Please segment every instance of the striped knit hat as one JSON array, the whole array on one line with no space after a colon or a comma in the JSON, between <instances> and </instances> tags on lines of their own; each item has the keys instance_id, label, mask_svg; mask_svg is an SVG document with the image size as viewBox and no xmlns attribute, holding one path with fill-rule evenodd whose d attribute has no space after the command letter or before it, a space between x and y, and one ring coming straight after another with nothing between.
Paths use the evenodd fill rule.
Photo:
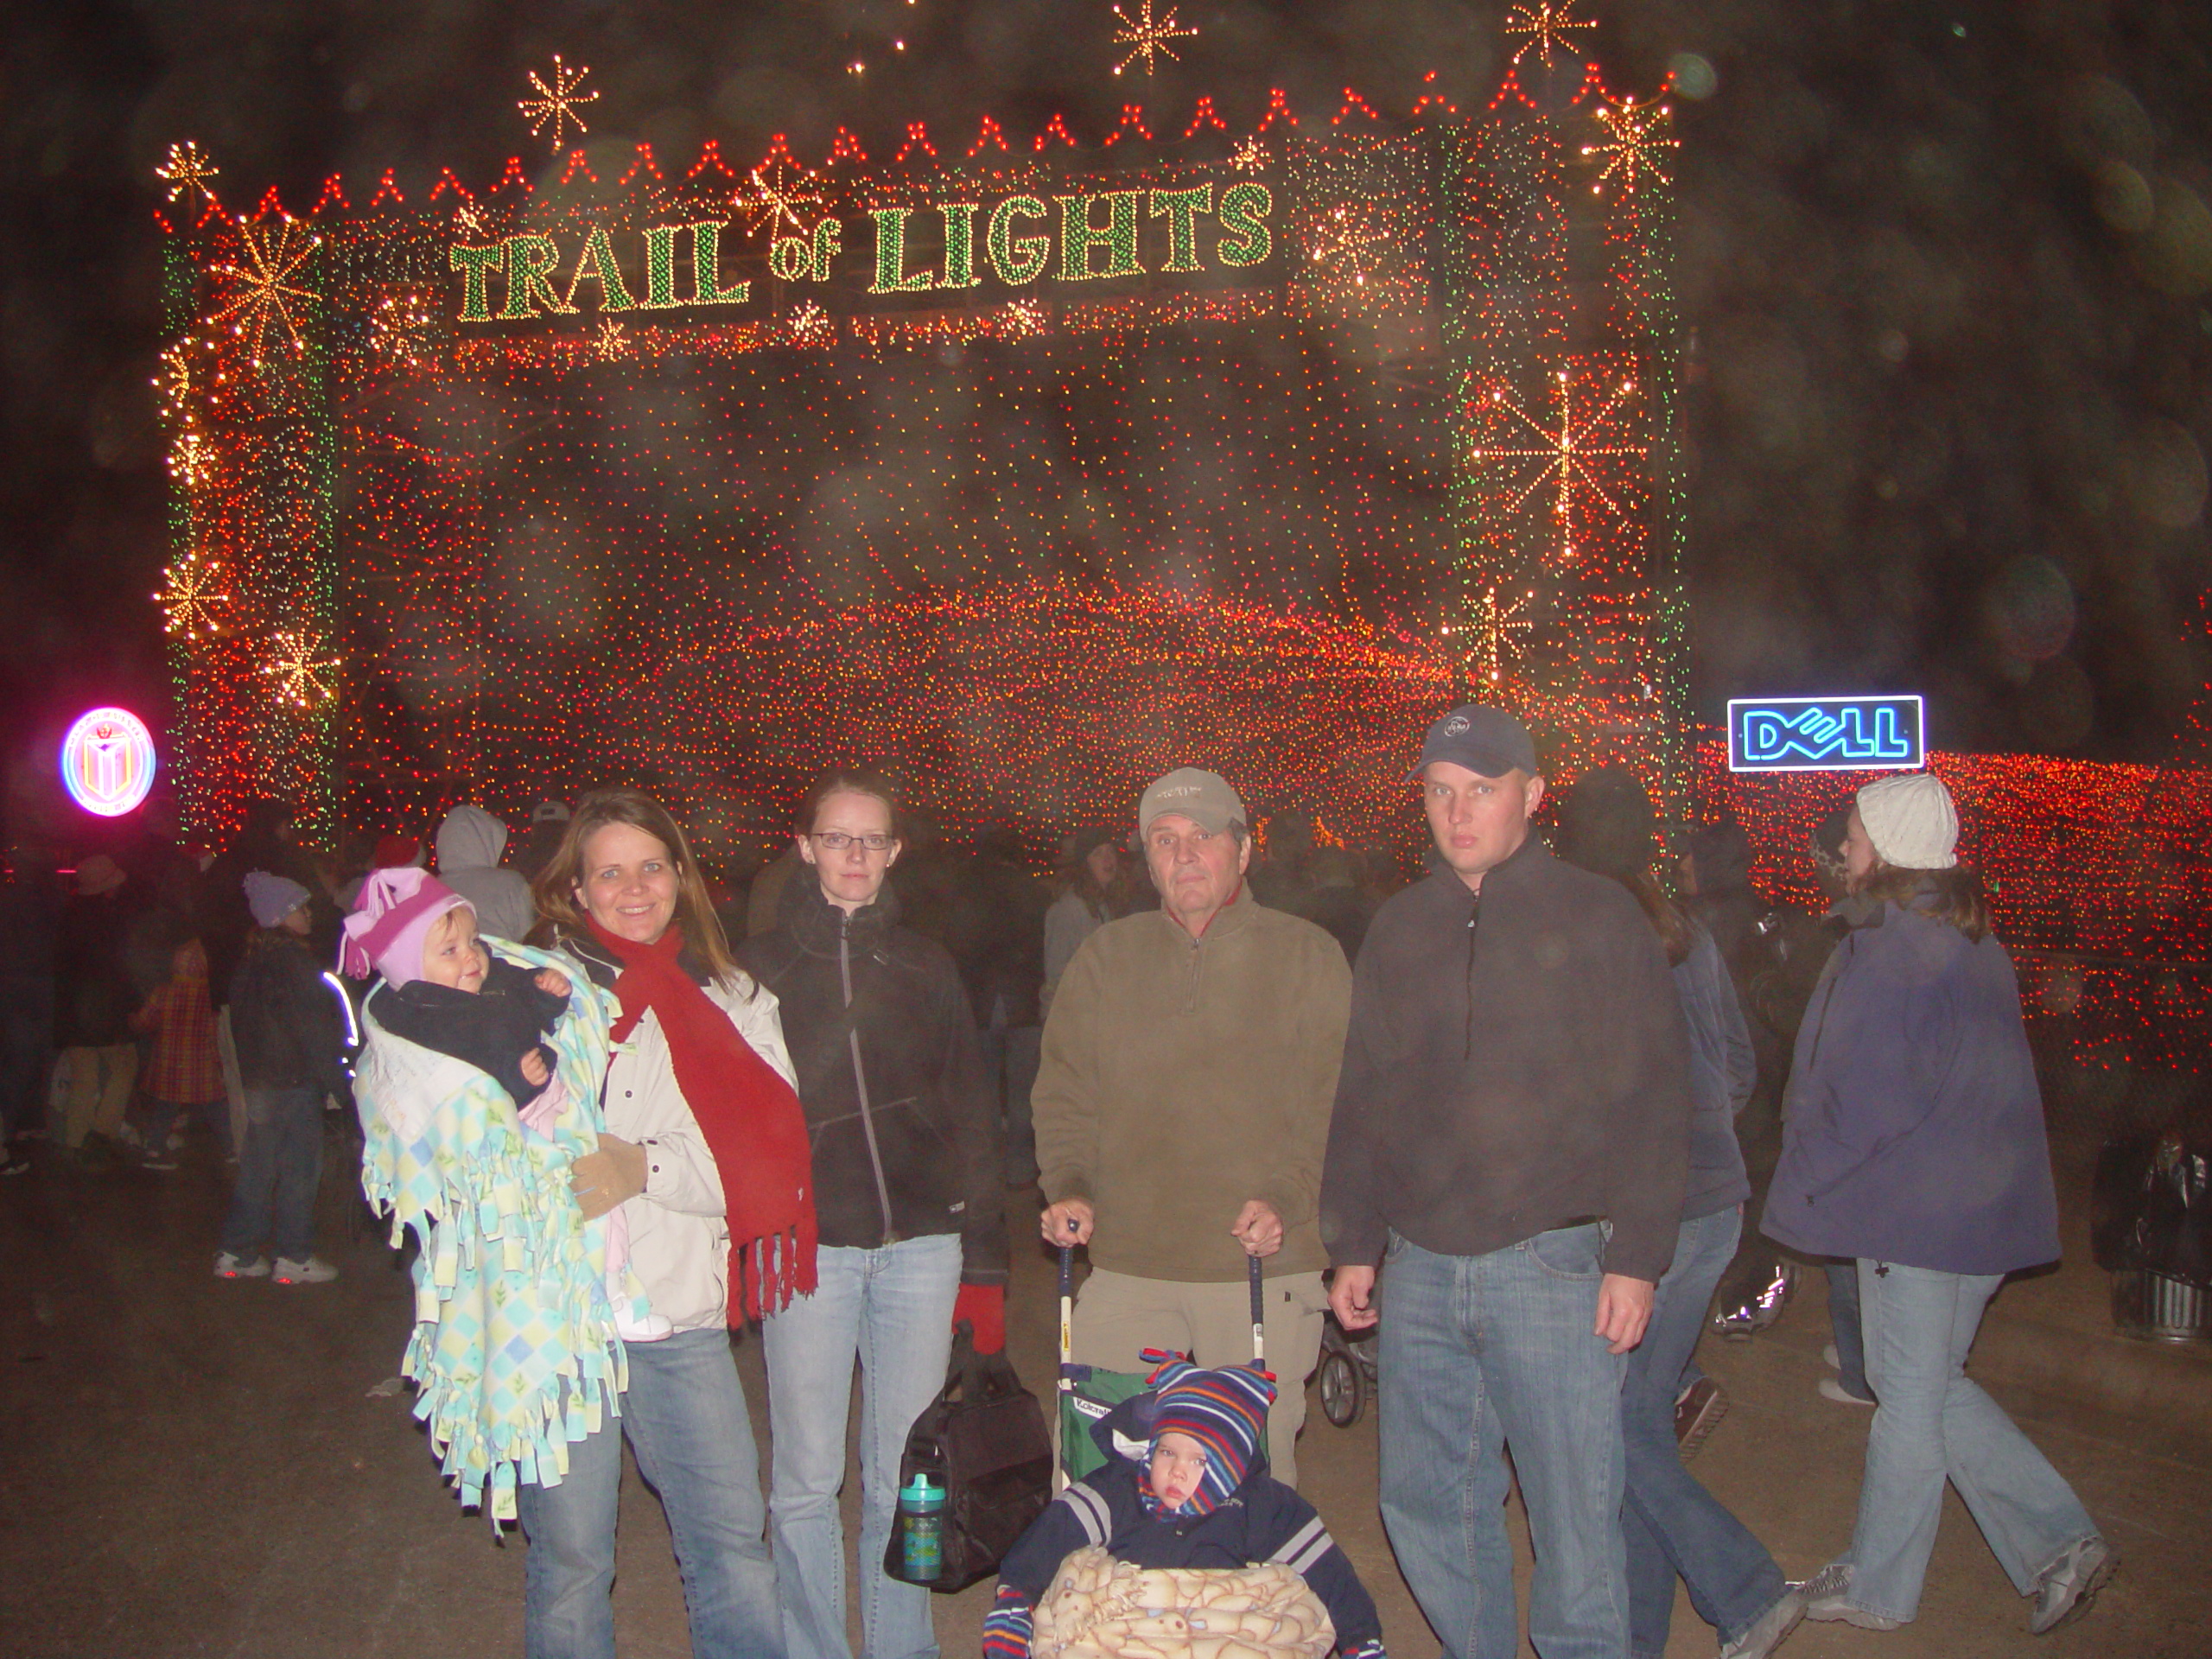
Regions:
<instances>
[{"instance_id":1,"label":"striped knit hat","mask_svg":"<svg viewBox=\"0 0 2212 1659\"><path fill-rule=\"evenodd\" d=\"M1160 1435L1173 1432L1189 1436L1205 1448L1208 1467L1198 1489L1187 1502L1198 1513L1211 1512L1232 1496L1245 1479L1262 1446L1268 1413L1276 1395L1274 1376L1250 1364L1217 1370L1198 1369L1182 1357L1146 1349L1141 1358L1156 1366L1146 1381L1156 1391L1151 1419L1151 1446L1155 1449Z\"/></svg>"}]
</instances>

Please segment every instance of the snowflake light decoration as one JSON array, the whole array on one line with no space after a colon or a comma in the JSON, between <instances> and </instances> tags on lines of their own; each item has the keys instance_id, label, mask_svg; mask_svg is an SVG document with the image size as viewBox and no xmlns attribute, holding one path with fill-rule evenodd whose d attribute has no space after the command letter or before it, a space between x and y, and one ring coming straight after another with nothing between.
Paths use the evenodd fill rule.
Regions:
<instances>
[{"instance_id":1,"label":"snowflake light decoration","mask_svg":"<svg viewBox=\"0 0 2212 1659\"><path fill-rule=\"evenodd\" d=\"M485 219L473 203L464 202L456 210L454 216L454 225L457 232L471 235L480 236L486 233Z\"/></svg>"},{"instance_id":2,"label":"snowflake light decoration","mask_svg":"<svg viewBox=\"0 0 2212 1659\"><path fill-rule=\"evenodd\" d=\"M1255 173L1262 171L1268 166L1269 158L1266 146L1259 139L1249 137L1239 144L1230 156L1230 165L1239 171Z\"/></svg>"},{"instance_id":3,"label":"snowflake light decoration","mask_svg":"<svg viewBox=\"0 0 2212 1659\"><path fill-rule=\"evenodd\" d=\"M274 636L272 657L262 665L261 673L274 679L278 699L302 710L333 696L332 689L321 677L339 666L337 660L319 658L323 645L314 635L302 632L280 632Z\"/></svg>"},{"instance_id":4,"label":"snowflake light decoration","mask_svg":"<svg viewBox=\"0 0 2212 1659\"><path fill-rule=\"evenodd\" d=\"M1577 418L1574 408L1574 383L1567 371L1559 371L1554 378L1559 400L1555 428L1540 423L1501 389L1491 393L1491 404L1529 429L1541 444L1519 448L1487 447L1470 452L1474 462L1522 462L1534 459L1541 463L1508 505L1516 512L1547 484L1554 489L1554 518L1560 537L1559 556L1563 563L1575 557L1575 503L1578 492L1586 493L1618 517L1622 508L1593 476L1589 462L1594 458L1642 458L1646 447L1624 442L1616 417L1635 391L1634 383L1624 381L1593 411Z\"/></svg>"},{"instance_id":5,"label":"snowflake light decoration","mask_svg":"<svg viewBox=\"0 0 2212 1659\"><path fill-rule=\"evenodd\" d=\"M835 322L826 310L815 302L810 300L801 303L791 313L790 326L793 337L802 344L812 346L828 343L835 335Z\"/></svg>"},{"instance_id":6,"label":"snowflake light decoration","mask_svg":"<svg viewBox=\"0 0 2212 1659\"><path fill-rule=\"evenodd\" d=\"M593 350L602 361L610 361L630 355L631 346L625 324L613 319L602 319L593 341Z\"/></svg>"},{"instance_id":7,"label":"snowflake light decoration","mask_svg":"<svg viewBox=\"0 0 2212 1659\"><path fill-rule=\"evenodd\" d=\"M779 160L773 164L772 175L762 168L752 168L747 183L733 192L732 205L746 216L747 235L759 233L764 228L772 234L782 226L796 234L806 233L811 218L819 218L827 200L811 171L795 172Z\"/></svg>"},{"instance_id":8,"label":"snowflake light decoration","mask_svg":"<svg viewBox=\"0 0 2212 1659\"><path fill-rule=\"evenodd\" d=\"M384 297L369 320L369 344L378 356L410 369L421 369L435 359L435 321L429 303L417 293L409 292Z\"/></svg>"},{"instance_id":9,"label":"snowflake light decoration","mask_svg":"<svg viewBox=\"0 0 2212 1659\"><path fill-rule=\"evenodd\" d=\"M587 66L570 71L557 53L553 58L550 85L534 70L528 71L528 79L540 96L519 100L517 107L529 123L531 137L540 137L549 122L552 127L551 152L557 155L565 141L566 124L573 123L578 134L588 133L588 126L575 106L598 99L598 90L580 93L577 89L590 71Z\"/></svg>"},{"instance_id":10,"label":"snowflake light decoration","mask_svg":"<svg viewBox=\"0 0 2212 1659\"><path fill-rule=\"evenodd\" d=\"M211 202L215 199L209 182L220 171L194 141L171 144L165 163L155 169L156 175L168 184L167 200L173 203L196 190Z\"/></svg>"},{"instance_id":11,"label":"snowflake light decoration","mask_svg":"<svg viewBox=\"0 0 2212 1659\"><path fill-rule=\"evenodd\" d=\"M208 319L212 324L232 321L230 333L243 340L251 329L250 359L256 368L262 365L267 330L273 321L281 325L294 350L304 350L305 338L291 309L291 302L312 300L313 293L291 280L321 240L288 218L272 231L257 231L242 219L239 227L243 260L211 267L214 273L236 283L232 302Z\"/></svg>"},{"instance_id":12,"label":"snowflake light decoration","mask_svg":"<svg viewBox=\"0 0 2212 1659\"><path fill-rule=\"evenodd\" d=\"M179 436L168 458L168 469L177 483L188 489L200 489L211 481L214 469L214 454L213 447L200 432L188 429Z\"/></svg>"},{"instance_id":13,"label":"snowflake light decoration","mask_svg":"<svg viewBox=\"0 0 2212 1659\"><path fill-rule=\"evenodd\" d=\"M1173 39L1196 37L1197 29L1178 27L1175 11L1171 6L1163 17L1154 19L1152 0L1140 0L1138 16L1133 20L1117 3L1112 9L1121 22L1113 37L1114 45L1130 48L1112 73L1118 77L1130 63L1142 58L1147 78L1154 73L1156 54L1163 54L1172 60L1180 61L1179 54L1166 43Z\"/></svg>"},{"instance_id":14,"label":"snowflake light decoration","mask_svg":"<svg viewBox=\"0 0 2212 1659\"><path fill-rule=\"evenodd\" d=\"M1306 249L1309 261L1348 288L1364 288L1368 273L1377 263L1376 253L1389 242L1387 235L1372 223L1363 203L1340 203L1314 223L1307 234Z\"/></svg>"},{"instance_id":15,"label":"snowflake light decoration","mask_svg":"<svg viewBox=\"0 0 2212 1659\"><path fill-rule=\"evenodd\" d=\"M1647 175L1663 185L1673 182L1657 159L1661 151L1679 148L1679 140L1663 132L1671 117L1670 105L1638 106L1631 95L1618 107L1601 106L1595 111L1596 118L1605 124L1611 136L1611 143L1582 146L1583 156L1604 155L1611 156L1592 188L1593 194L1602 190L1605 181L1618 176L1624 189L1633 194L1641 175Z\"/></svg>"},{"instance_id":16,"label":"snowflake light decoration","mask_svg":"<svg viewBox=\"0 0 2212 1659\"><path fill-rule=\"evenodd\" d=\"M165 588L152 597L165 609L164 632L191 643L219 632L217 607L229 600L229 594L215 590L216 576L194 554L188 554L164 572Z\"/></svg>"},{"instance_id":17,"label":"snowflake light decoration","mask_svg":"<svg viewBox=\"0 0 2212 1659\"><path fill-rule=\"evenodd\" d=\"M1011 302L1005 308L1005 337L1011 339L1030 338L1046 332L1048 318L1044 302L1037 298L1030 297Z\"/></svg>"},{"instance_id":18,"label":"snowflake light decoration","mask_svg":"<svg viewBox=\"0 0 2212 1659\"><path fill-rule=\"evenodd\" d=\"M1504 34L1526 37L1515 51L1511 61L1516 65L1531 51L1544 58L1558 52L1579 55L1579 43L1573 37L1574 31L1593 29L1593 22L1570 17L1571 0L1530 0L1526 3L1510 4L1502 27Z\"/></svg>"}]
</instances>

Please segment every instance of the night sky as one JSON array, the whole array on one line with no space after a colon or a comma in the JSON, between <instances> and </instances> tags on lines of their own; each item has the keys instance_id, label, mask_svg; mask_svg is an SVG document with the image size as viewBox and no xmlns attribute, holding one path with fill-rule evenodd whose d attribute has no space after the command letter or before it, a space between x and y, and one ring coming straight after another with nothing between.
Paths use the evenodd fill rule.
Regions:
<instances>
[{"instance_id":1,"label":"night sky","mask_svg":"<svg viewBox=\"0 0 2212 1659\"><path fill-rule=\"evenodd\" d=\"M1967 5L1777 0L1637 4L1599 7L1595 54L1614 87L1653 90L1673 67L1681 137L1677 290L1688 338L1693 708L1712 721L1732 694L1923 690L1940 747L2159 761L2205 677L2206 442L2212 440L2212 6L2038 0ZM1498 6L1421 0L1179 5L1200 34L1154 80L1114 76L1108 0L825 0L824 4L498 3L450 0L369 5L148 0L9 8L4 77L5 463L0 463L0 606L11 626L0 664L0 737L12 748L95 696L161 710L166 677L154 593L167 552L164 443L149 383L160 343L157 166L171 142L194 138L219 162L226 204L246 208L271 184L298 210L335 169L359 201L387 165L417 189L444 167L485 181L528 143L514 101L555 51L593 68L592 146L688 157L709 135L747 155L772 130L817 158L839 124L893 143L909 119L965 137L986 111L1025 133L1062 110L1080 132L1103 133L1126 99L1179 122L1202 92L1248 126L1275 85L1317 116L1353 86L1385 110L1406 110L1429 69L1463 106L1494 91L1504 62Z\"/></svg>"}]
</instances>

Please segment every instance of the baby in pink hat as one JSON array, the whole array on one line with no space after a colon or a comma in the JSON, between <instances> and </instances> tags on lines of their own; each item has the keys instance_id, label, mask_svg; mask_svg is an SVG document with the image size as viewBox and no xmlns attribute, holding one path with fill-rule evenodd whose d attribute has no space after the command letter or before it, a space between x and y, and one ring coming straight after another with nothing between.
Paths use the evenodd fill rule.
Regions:
<instances>
[{"instance_id":1,"label":"baby in pink hat","mask_svg":"<svg viewBox=\"0 0 2212 1659\"><path fill-rule=\"evenodd\" d=\"M351 977L382 974L386 988L373 998L378 1023L396 1036L470 1064L497 1080L513 1099L525 1126L543 1135L567 1097L554 1070L558 1058L542 1040L566 1010L572 986L567 976L550 968L535 972L490 955L478 938L474 909L469 901L417 867L374 870L365 882L354 912L345 918L340 968Z\"/></svg>"}]
</instances>

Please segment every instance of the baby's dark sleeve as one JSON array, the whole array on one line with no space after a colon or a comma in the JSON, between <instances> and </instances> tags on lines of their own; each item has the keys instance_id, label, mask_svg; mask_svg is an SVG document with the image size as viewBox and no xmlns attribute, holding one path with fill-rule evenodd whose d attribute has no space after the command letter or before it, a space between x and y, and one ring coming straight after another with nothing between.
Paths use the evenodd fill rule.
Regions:
<instances>
[{"instance_id":1,"label":"baby's dark sleeve","mask_svg":"<svg viewBox=\"0 0 2212 1659\"><path fill-rule=\"evenodd\" d=\"M1271 1479L1274 1530L1281 1535L1281 1541L1269 1552L1267 1560L1283 1563L1302 1577L1328 1612L1337 1632L1338 1653L1349 1659L1383 1659L1379 1612L1353 1567L1310 1503L1293 1491Z\"/></svg>"}]
</instances>

